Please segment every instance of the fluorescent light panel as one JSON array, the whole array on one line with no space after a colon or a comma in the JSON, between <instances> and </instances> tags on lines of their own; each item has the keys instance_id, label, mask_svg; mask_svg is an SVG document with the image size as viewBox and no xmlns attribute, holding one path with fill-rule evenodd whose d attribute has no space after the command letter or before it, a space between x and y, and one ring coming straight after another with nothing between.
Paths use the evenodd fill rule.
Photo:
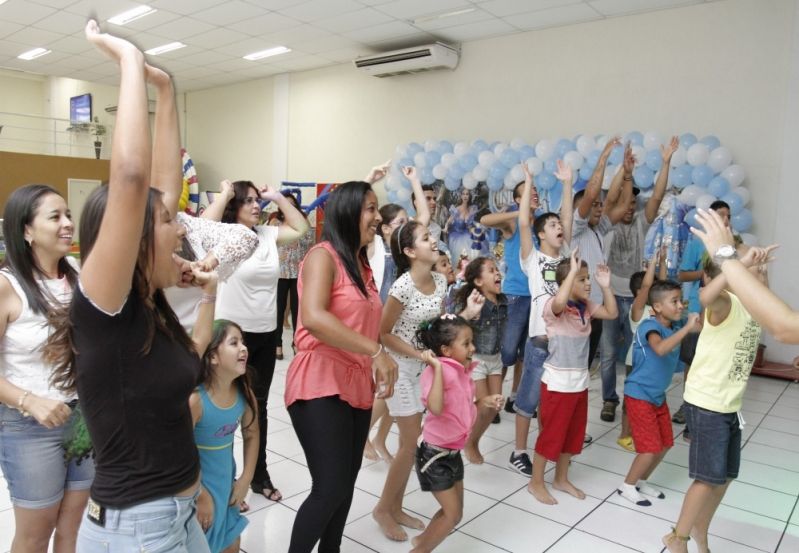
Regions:
<instances>
[{"instance_id":1,"label":"fluorescent light panel","mask_svg":"<svg viewBox=\"0 0 799 553\"><path fill-rule=\"evenodd\" d=\"M243 59L250 61L254 61L290 52L292 50L283 46L279 46L273 48L253 53L243 56Z\"/></svg>"},{"instance_id":2,"label":"fluorescent light panel","mask_svg":"<svg viewBox=\"0 0 799 553\"><path fill-rule=\"evenodd\" d=\"M161 46L155 47L145 51L145 54L154 55L159 55L168 52L180 49L186 47L187 45L181 42L170 42L172 43L165 44Z\"/></svg>"},{"instance_id":3,"label":"fluorescent light panel","mask_svg":"<svg viewBox=\"0 0 799 553\"><path fill-rule=\"evenodd\" d=\"M139 6L108 19L108 22L117 25L121 26L138 19L156 12L157 10L146 5L141 5Z\"/></svg>"},{"instance_id":4,"label":"fluorescent light panel","mask_svg":"<svg viewBox=\"0 0 799 553\"><path fill-rule=\"evenodd\" d=\"M20 59L28 61L38 58L51 53L51 50L39 47L25 52L17 56L19 60Z\"/></svg>"},{"instance_id":5,"label":"fluorescent light panel","mask_svg":"<svg viewBox=\"0 0 799 553\"><path fill-rule=\"evenodd\" d=\"M452 17L466 14L475 11L475 8L466 8L462 9L446 12L432 15L418 17L412 21L413 24L417 24Z\"/></svg>"}]
</instances>

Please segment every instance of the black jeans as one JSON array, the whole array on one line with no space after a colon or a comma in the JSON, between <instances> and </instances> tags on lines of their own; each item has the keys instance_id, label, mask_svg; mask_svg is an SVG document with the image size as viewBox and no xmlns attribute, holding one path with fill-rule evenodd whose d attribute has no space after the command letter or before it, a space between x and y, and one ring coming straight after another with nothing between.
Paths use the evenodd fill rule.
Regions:
<instances>
[{"instance_id":1,"label":"black jeans","mask_svg":"<svg viewBox=\"0 0 799 553\"><path fill-rule=\"evenodd\" d=\"M259 437L258 456L254 473L253 482L260 482L267 476L266 457L267 403L271 384L274 374L276 360L275 353L275 336L282 332L282 326L270 332L260 333L243 332L244 342L248 349L248 364L253 370L253 391L256 397L258 409Z\"/></svg>"},{"instance_id":2,"label":"black jeans","mask_svg":"<svg viewBox=\"0 0 799 553\"><path fill-rule=\"evenodd\" d=\"M298 304L297 279L284 279L282 278L278 280L277 293L277 328L279 331L275 337L275 347L282 347L282 330L285 311L288 299L291 312L292 330L292 337L297 328Z\"/></svg>"},{"instance_id":3,"label":"black jeans","mask_svg":"<svg viewBox=\"0 0 799 553\"><path fill-rule=\"evenodd\" d=\"M603 321L600 319L591 319L591 330L589 346L589 351L588 368L590 369L597 352L602 333L603 325Z\"/></svg>"},{"instance_id":4,"label":"black jeans","mask_svg":"<svg viewBox=\"0 0 799 553\"><path fill-rule=\"evenodd\" d=\"M297 401L287 408L295 430L303 449L313 482L311 492L298 510L292 531L289 553L310 553L318 540L320 553L338 553L352 500L355 483L361 465L363 452L369 429L371 409L357 409L335 396Z\"/></svg>"}]
</instances>

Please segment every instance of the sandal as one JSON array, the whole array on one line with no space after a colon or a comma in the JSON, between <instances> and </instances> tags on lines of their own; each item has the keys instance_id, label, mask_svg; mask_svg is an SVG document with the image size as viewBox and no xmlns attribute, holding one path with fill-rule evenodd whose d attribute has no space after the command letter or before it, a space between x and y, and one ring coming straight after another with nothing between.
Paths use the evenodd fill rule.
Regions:
<instances>
[{"instance_id":1,"label":"sandal","mask_svg":"<svg viewBox=\"0 0 799 553\"><path fill-rule=\"evenodd\" d=\"M250 509L250 507L248 503L244 500L242 500L239 505L239 512L242 513L247 513Z\"/></svg>"},{"instance_id":2,"label":"sandal","mask_svg":"<svg viewBox=\"0 0 799 553\"><path fill-rule=\"evenodd\" d=\"M253 481L251 484L251 490L255 493L263 495L267 499L271 501L278 502L282 499L282 494L273 484L270 477L267 472L267 475L262 480L257 482Z\"/></svg>"},{"instance_id":3,"label":"sandal","mask_svg":"<svg viewBox=\"0 0 799 553\"><path fill-rule=\"evenodd\" d=\"M668 548L675 539L681 541L685 542L686 544L691 540L690 536L681 536L676 533L676 528L672 526L671 532L662 538L662 544Z\"/></svg>"}]
</instances>

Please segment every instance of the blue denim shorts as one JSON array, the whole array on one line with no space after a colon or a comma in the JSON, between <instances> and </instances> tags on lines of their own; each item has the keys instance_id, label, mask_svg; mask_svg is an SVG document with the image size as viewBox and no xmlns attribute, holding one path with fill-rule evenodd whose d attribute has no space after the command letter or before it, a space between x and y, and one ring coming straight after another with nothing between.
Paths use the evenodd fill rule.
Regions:
<instances>
[{"instance_id":1,"label":"blue denim shorts","mask_svg":"<svg viewBox=\"0 0 799 553\"><path fill-rule=\"evenodd\" d=\"M523 296L507 295L507 317L501 341L501 357L503 366L508 366L512 365L517 361L523 359L528 332L528 328L531 304L531 300L530 296Z\"/></svg>"},{"instance_id":2,"label":"blue denim shorts","mask_svg":"<svg viewBox=\"0 0 799 553\"><path fill-rule=\"evenodd\" d=\"M737 478L740 466L741 450L741 431L737 413L720 413L704 409L686 402L684 408L687 426L691 429L691 440L689 454L689 474L690 478L713 485L722 485L729 479Z\"/></svg>"},{"instance_id":3,"label":"blue denim shorts","mask_svg":"<svg viewBox=\"0 0 799 553\"><path fill-rule=\"evenodd\" d=\"M104 526L89 518L89 512L99 507L91 499L84 514L78 534L76 550L82 553L126 553L134 551L145 551L149 553L210 553L208 542L196 517L196 495L187 497L179 496L163 498L120 510L108 508L104 509Z\"/></svg>"},{"instance_id":4,"label":"blue denim shorts","mask_svg":"<svg viewBox=\"0 0 799 553\"><path fill-rule=\"evenodd\" d=\"M547 343L537 336L536 338L528 338L525 348L523 370L514 405L515 413L531 419L538 406L541 390L541 380L544 371L543 365L548 356Z\"/></svg>"},{"instance_id":5,"label":"blue denim shorts","mask_svg":"<svg viewBox=\"0 0 799 553\"><path fill-rule=\"evenodd\" d=\"M82 460L79 465L75 460L65 463L63 441L67 425L51 429L44 427L32 417L25 417L16 409L0 404L0 467L7 482L11 500L14 506L29 509L44 509L58 504L63 497L65 490L86 490L90 487L94 477L94 462L90 459Z\"/></svg>"}]
</instances>

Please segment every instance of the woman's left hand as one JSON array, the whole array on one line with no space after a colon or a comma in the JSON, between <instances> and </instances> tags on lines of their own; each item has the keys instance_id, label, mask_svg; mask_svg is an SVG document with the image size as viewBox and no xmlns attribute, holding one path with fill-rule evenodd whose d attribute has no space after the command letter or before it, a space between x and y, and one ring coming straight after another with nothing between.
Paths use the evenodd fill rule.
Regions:
<instances>
[{"instance_id":1,"label":"woman's left hand","mask_svg":"<svg viewBox=\"0 0 799 553\"><path fill-rule=\"evenodd\" d=\"M278 197L282 197L282 194L275 188L269 185L266 185L260 189L260 195L261 199L268 201L277 201Z\"/></svg>"},{"instance_id":2,"label":"woman's left hand","mask_svg":"<svg viewBox=\"0 0 799 553\"><path fill-rule=\"evenodd\" d=\"M250 482L244 479L236 479L234 483L231 494L229 504L230 506L240 504L246 497Z\"/></svg>"},{"instance_id":3,"label":"woman's left hand","mask_svg":"<svg viewBox=\"0 0 799 553\"><path fill-rule=\"evenodd\" d=\"M392 396L394 384L398 377L398 366L395 360L384 349L373 362L373 366L375 370L375 382L378 390L377 399L384 399Z\"/></svg>"}]
</instances>

